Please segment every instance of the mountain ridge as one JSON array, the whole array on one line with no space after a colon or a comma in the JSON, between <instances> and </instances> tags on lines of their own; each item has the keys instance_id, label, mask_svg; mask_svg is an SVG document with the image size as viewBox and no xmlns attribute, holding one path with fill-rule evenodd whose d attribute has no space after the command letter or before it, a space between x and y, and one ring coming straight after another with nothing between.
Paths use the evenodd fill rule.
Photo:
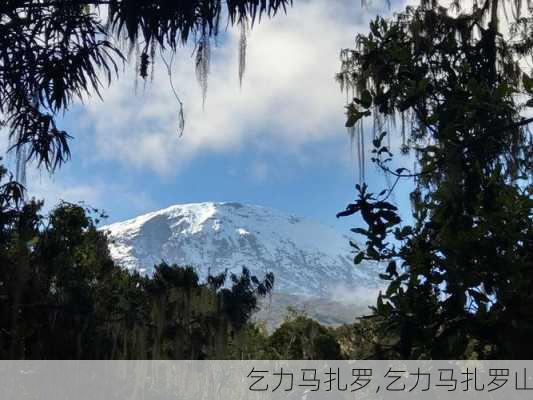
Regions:
<instances>
[{"instance_id":1,"label":"mountain ridge","mask_svg":"<svg viewBox=\"0 0 533 400\"><path fill-rule=\"evenodd\" d=\"M204 202L175 205L101 228L109 233L111 255L119 264L128 269L150 274L154 265L164 261L171 264L191 265L198 271L200 278L205 279L208 274L217 274L222 272L239 273L244 266L260 278L268 272L273 272L275 279L274 291L281 294L328 299L355 296L360 289L374 292L380 285L377 271L373 265L365 264L353 266L353 250L349 244L349 237L338 233L334 228L313 220L285 213L271 208L235 202Z\"/></svg>"}]
</instances>

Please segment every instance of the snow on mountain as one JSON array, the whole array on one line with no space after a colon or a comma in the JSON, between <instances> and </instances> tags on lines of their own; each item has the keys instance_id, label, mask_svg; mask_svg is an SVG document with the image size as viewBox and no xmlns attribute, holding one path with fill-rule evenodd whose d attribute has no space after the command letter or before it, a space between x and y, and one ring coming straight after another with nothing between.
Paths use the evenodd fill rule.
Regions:
<instances>
[{"instance_id":1,"label":"snow on mountain","mask_svg":"<svg viewBox=\"0 0 533 400\"><path fill-rule=\"evenodd\" d=\"M275 277L275 291L281 293L332 298L339 291L355 288L370 289L377 288L380 284L375 267L367 265L354 266L352 249L349 245L349 239L332 228L311 220L297 217L264 207L234 203L216 203L208 202L174 206L101 228L108 231L111 240L110 251L113 258L122 266L149 274L154 265L163 261L180 265L193 265L201 277L226 271L239 273L244 266L260 278L268 272L273 272Z\"/></svg>"}]
</instances>

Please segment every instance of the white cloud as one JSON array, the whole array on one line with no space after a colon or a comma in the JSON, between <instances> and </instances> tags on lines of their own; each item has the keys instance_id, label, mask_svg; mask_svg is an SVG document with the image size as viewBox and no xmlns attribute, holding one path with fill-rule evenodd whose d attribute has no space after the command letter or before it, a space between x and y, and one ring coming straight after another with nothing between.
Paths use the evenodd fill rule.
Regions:
<instances>
[{"instance_id":1,"label":"white cloud","mask_svg":"<svg viewBox=\"0 0 533 400\"><path fill-rule=\"evenodd\" d=\"M171 174L200 153L212 151L233 151L251 143L297 154L304 152L303 146L308 143L324 140L343 133L344 98L333 78L338 69L338 57L340 49L351 45L357 31L367 31L369 15L377 10L359 7L359 2L351 0L296 1L293 9L288 9L288 15L279 15L271 20L264 20L253 28L248 40L247 67L243 88L239 88L237 73L239 32L231 30L223 37L224 42L220 47L214 48L206 107L202 110L201 91L195 80L194 67L190 48L179 50L173 72L174 82L185 105L186 129L184 136L178 140L176 133L178 107L161 62L157 65L154 82L147 85L145 94L140 81L138 95L134 94L134 74L131 67L119 81L103 94L104 102L92 98L87 104L85 115L94 129L96 144L90 147L90 157L115 160L129 167L147 168L163 175ZM89 135L84 141L94 143L95 138Z\"/></svg>"},{"instance_id":2,"label":"white cloud","mask_svg":"<svg viewBox=\"0 0 533 400\"><path fill-rule=\"evenodd\" d=\"M339 285L332 291L332 300L340 303L363 306L376 306L376 301L380 291L385 291L387 286L385 281L382 281L380 287L368 287L358 286L352 287Z\"/></svg>"}]
</instances>

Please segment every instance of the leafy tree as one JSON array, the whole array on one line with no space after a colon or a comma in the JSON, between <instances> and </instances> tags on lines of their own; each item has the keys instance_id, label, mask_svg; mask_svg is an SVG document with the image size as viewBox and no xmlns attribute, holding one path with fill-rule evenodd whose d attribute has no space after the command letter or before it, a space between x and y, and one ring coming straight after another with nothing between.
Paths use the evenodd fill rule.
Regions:
<instances>
[{"instance_id":1,"label":"leafy tree","mask_svg":"<svg viewBox=\"0 0 533 400\"><path fill-rule=\"evenodd\" d=\"M125 57L120 48L120 42L128 43L130 51L137 50L139 75L144 79L149 78L158 50L170 49L173 53L178 46L192 40L196 45L196 72L205 95L209 70L210 46L211 40L218 35L221 16L227 15L229 25L239 24L241 28L241 59L239 73L242 80L246 47L246 32L248 27L266 14L271 16L291 5L293 0L153 0L149 1L127 0L3 0L0 5L0 123L8 128L11 141L19 156L19 173L23 176L23 165L28 160L33 159L51 171L67 160L70 154L68 144L69 134L56 125L56 116L67 110L74 102L95 92L99 95L103 85L111 83ZM183 131L183 110L180 109L179 131ZM107 13L107 22L103 17Z\"/></svg>"},{"instance_id":2,"label":"leafy tree","mask_svg":"<svg viewBox=\"0 0 533 400\"><path fill-rule=\"evenodd\" d=\"M281 326L279 326L267 340L266 344L267 348L267 353L271 359L312 360L337 359L342 359L340 348L335 335L332 330L322 325L316 321L301 314L291 315Z\"/></svg>"},{"instance_id":3,"label":"leafy tree","mask_svg":"<svg viewBox=\"0 0 533 400\"><path fill-rule=\"evenodd\" d=\"M366 238L366 246L355 256L355 261L372 260L387 264L384 278L390 281L388 289L378 299L373 316L386 324L375 324L378 336L387 330L395 332L398 339L391 349L401 358L450 358L475 357L532 358L530 338L533 333L533 298L530 288L533 283L533 182L532 178L533 142L528 126L533 120L525 117L533 103L533 80L525 60L533 55L531 1L482 0L464 8L456 0L446 9L440 1L424 1L417 7L410 7L387 20L379 17L370 24L370 33L356 37L356 48L342 51L342 72L337 76L344 87L354 91L354 99L347 106L347 126L355 128L369 115L374 115L377 127L373 139L372 161L394 180L392 186L377 195L370 192L366 184L357 185L358 199L338 216L360 213L368 227L353 230ZM414 154L417 170L391 168L392 148L383 140L391 133L384 130L384 121L401 118L402 152ZM396 207L387 200L401 179L414 179L415 188L411 195L413 224L402 223ZM503 13L507 27L502 27Z\"/></svg>"},{"instance_id":4,"label":"leafy tree","mask_svg":"<svg viewBox=\"0 0 533 400\"><path fill-rule=\"evenodd\" d=\"M335 328L334 333L337 341L341 350L342 358L353 360L378 359L392 360L401 358L396 350L399 338L396 331L388 329L389 325L388 321L383 316L373 315L360 317L354 324L345 324Z\"/></svg>"}]
</instances>

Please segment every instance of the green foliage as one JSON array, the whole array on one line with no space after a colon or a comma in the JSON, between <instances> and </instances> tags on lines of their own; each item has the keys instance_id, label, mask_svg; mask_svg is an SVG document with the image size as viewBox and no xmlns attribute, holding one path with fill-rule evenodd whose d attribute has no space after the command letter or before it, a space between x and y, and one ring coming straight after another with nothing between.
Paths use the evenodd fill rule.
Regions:
<instances>
[{"instance_id":1,"label":"green foliage","mask_svg":"<svg viewBox=\"0 0 533 400\"><path fill-rule=\"evenodd\" d=\"M376 118L402 118L403 152L413 151L418 165L417 171L389 168L393 154L382 142L387 133L375 132L372 161L395 180L392 186L377 195L370 193L366 185L357 186L358 199L338 216L360 213L368 227L353 230L366 238L366 248L357 255L355 261L373 260L385 263L387 272L381 277L390 281L387 291L379 296L374 313L379 322L377 337L393 331L398 337L391 349L402 358L464 358L471 357L532 358L528 343L533 331L533 298L529 289L533 283L533 230L532 137L527 125L533 121L522 116L523 108L531 105L531 77L523 68L523 58L533 56L533 20L520 2L487 0L459 13L439 6L437 2L423 2L418 8L410 7L389 20L378 18L371 24L370 34L358 36L356 49L343 51L340 82L355 89L357 96L349 106L357 110L368 108L370 98ZM411 196L414 224L403 225L395 207L387 201L398 182L406 178L414 179L416 187ZM498 16L502 6L513 6L516 18L509 32L509 40L499 29ZM356 122L349 112L349 125ZM373 356L379 357L383 354L376 350Z\"/></svg>"},{"instance_id":2,"label":"green foliage","mask_svg":"<svg viewBox=\"0 0 533 400\"><path fill-rule=\"evenodd\" d=\"M401 358L396 349L398 342L398 336L396 331L387 329L388 323L386 319L378 315L373 315L360 318L355 324L341 325L334 330L336 338L341 350L342 357L346 359L358 360L373 359L385 359L389 360Z\"/></svg>"},{"instance_id":3,"label":"green foliage","mask_svg":"<svg viewBox=\"0 0 533 400\"><path fill-rule=\"evenodd\" d=\"M294 315L286 320L267 340L267 353L270 359L316 360L333 359L342 359L339 345L332 330L320 324L316 321L303 315Z\"/></svg>"}]
</instances>

